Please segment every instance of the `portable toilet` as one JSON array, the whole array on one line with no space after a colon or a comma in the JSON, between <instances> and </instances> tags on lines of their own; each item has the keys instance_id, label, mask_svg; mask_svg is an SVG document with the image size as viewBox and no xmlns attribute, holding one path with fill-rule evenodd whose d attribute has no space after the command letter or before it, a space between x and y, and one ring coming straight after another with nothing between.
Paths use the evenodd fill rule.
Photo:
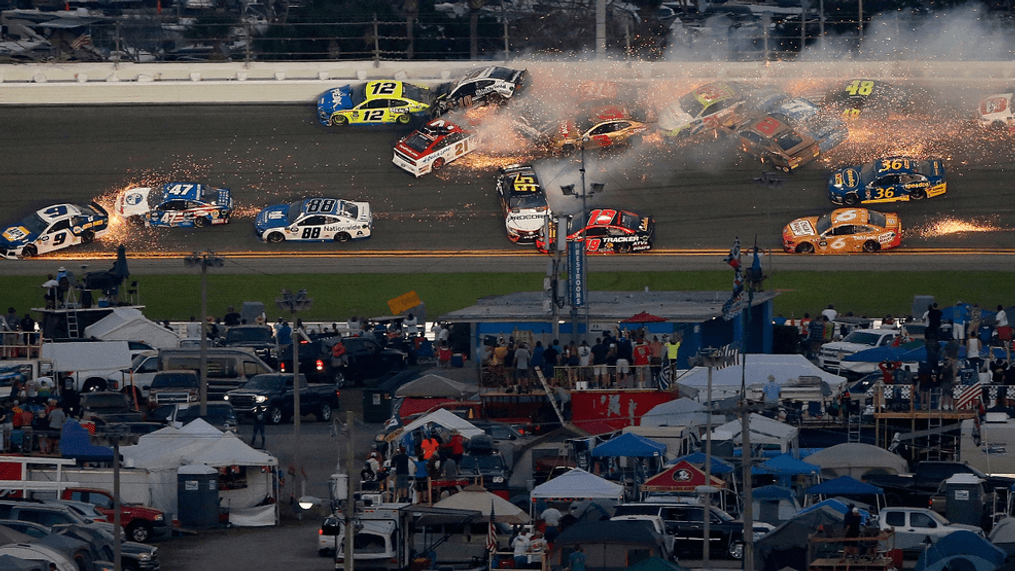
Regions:
<instances>
[{"instance_id":1,"label":"portable toilet","mask_svg":"<svg viewBox=\"0 0 1015 571\"><path fill-rule=\"evenodd\" d=\"M177 480L178 486L178 499L179 519L182 526L186 528L202 529L217 525L219 512L218 473L216 469L203 464L193 464L179 467Z\"/></svg>"},{"instance_id":2,"label":"portable toilet","mask_svg":"<svg viewBox=\"0 0 1015 571\"><path fill-rule=\"evenodd\" d=\"M946 500L945 516L950 522L980 526L984 513L983 480L971 474L957 474L944 481Z\"/></svg>"}]
</instances>

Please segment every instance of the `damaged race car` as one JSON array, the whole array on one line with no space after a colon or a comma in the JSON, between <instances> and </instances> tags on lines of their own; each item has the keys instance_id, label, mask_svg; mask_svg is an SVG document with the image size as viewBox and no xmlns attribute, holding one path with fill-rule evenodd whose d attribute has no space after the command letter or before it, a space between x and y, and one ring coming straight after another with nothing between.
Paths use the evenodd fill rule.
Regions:
<instances>
[{"instance_id":1,"label":"damaged race car","mask_svg":"<svg viewBox=\"0 0 1015 571\"><path fill-rule=\"evenodd\" d=\"M620 253L628 253L651 250L654 239L654 220L648 216L642 216L632 212L616 209L598 208L590 211L587 224L578 217L569 217L567 242L577 242L581 240L584 231L585 248L586 252L607 254ZM550 223L550 235L548 241L542 229L534 242L541 253L549 253L556 239L556 226Z\"/></svg>"},{"instance_id":2,"label":"damaged race car","mask_svg":"<svg viewBox=\"0 0 1015 571\"><path fill-rule=\"evenodd\" d=\"M234 205L230 190L225 188L214 188L206 185L190 182L172 182L163 185L160 193L149 187L139 187L129 188L117 196L115 203L115 212L128 221L153 227L202 227L227 223L234 209Z\"/></svg>"},{"instance_id":3,"label":"damaged race car","mask_svg":"<svg viewBox=\"0 0 1015 571\"><path fill-rule=\"evenodd\" d=\"M442 168L447 164L475 150L477 144L476 137L470 132L449 121L442 119L434 119L416 131L400 140L394 148L393 163L417 177Z\"/></svg>"}]
</instances>

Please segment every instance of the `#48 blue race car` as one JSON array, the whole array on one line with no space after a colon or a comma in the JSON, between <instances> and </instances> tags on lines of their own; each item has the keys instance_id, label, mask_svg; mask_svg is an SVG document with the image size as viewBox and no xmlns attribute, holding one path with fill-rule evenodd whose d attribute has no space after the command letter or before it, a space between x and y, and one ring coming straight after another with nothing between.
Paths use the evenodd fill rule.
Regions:
<instances>
[{"instance_id":1,"label":"#48 blue race car","mask_svg":"<svg viewBox=\"0 0 1015 571\"><path fill-rule=\"evenodd\" d=\"M227 223L234 208L230 190L223 188L214 188L201 184L189 182L171 182L162 186L161 193L154 193L155 189L148 187L129 188L117 197L115 205L116 212L128 220L155 227L202 227Z\"/></svg>"},{"instance_id":2,"label":"#48 blue race car","mask_svg":"<svg viewBox=\"0 0 1015 571\"><path fill-rule=\"evenodd\" d=\"M940 159L933 158L924 160L908 157L895 156L882 158L860 165L843 168L833 172L828 183L828 194L832 203L839 205L853 205L861 203L876 203L917 200L945 194L947 187L945 166Z\"/></svg>"}]
</instances>

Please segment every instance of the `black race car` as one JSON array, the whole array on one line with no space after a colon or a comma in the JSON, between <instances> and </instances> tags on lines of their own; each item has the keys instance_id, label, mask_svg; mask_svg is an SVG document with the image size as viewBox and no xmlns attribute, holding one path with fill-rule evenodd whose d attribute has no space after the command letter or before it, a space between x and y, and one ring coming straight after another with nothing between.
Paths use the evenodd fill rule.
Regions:
<instances>
[{"instance_id":1,"label":"black race car","mask_svg":"<svg viewBox=\"0 0 1015 571\"><path fill-rule=\"evenodd\" d=\"M526 70L519 70L498 66L490 66L475 70L455 82L445 84L438 88L436 101L430 110L432 115L437 116L459 107L466 108L483 104L502 104L513 97L523 88Z\"/></svg>"}]
</instances>

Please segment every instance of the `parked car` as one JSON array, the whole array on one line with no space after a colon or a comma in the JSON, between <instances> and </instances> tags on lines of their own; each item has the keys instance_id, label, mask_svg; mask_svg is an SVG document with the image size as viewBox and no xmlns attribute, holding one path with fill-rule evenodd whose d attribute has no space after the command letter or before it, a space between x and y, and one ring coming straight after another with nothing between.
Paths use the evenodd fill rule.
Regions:
<instances>
[{"instance_id":1,"label":"parked car","mask_svg":"<svg viewBox=\"0 0 1015 571\"><path fill-rule=\"evenodd\" d=\"M678 557L698 558L701 554L704 535L704 509L700 504L688 503L635 503L618 506L614 517L633 515L653 515L661 517L665 523L667 533L675 535L674 552ZM742 559L744 550L743 523L716 507L710 505L710 544L712 557L721 558Z\"/></svg>"},{"instance_id":2,"label":"parked car","mask_svg":"<svg viewBox=\"0 0 1015 571\"><path fill-rule=\"evenodd\" d=\"M256 376L245 384L242 388L231 391L225 397L238 414L244 417L251 417L260 409L266 413L266 421L271 424L278 424L293 417L294 407L294 394L293 375L275 373ZM301 415L315 414L320 422L330 422L333 411L339 407L339 391L334 383L318 384L307 384L305 375L299 375Z\"/></svg>"},{"instance_id":3,"label":"parked car","mask_svg":"<svg viewBox=\"0 0 1015 571\"><path fill-rule=\"evenodd\" d=\"M405 369L408 365L407 354L399 350L385 348L372 339L364 337L349 337L341 339L346 349L347 364L339 369L332 367L332 349L339 338L326 338L300 344L300 373L306 376L308 380L320 382L331 382L340 388L350 381L360 385L364 380L378 378L391 371ZM282 347L279 357L279 372L291 372L292 364L292 344Z\"/></svg>"},{"instance_id":4,"label":"parked car","mask_svg":"<svg viewBox=\"0 0 1015 571\"><path fill-rule=\"evenodd\" d=\"M895 530L895 548L905 551L922 551L925 547L924 541L929 538L934 544L943 537L955 531L962 530L970 531L984 538L984 531L979 527L961 524L953 524L939 514L929 509L909 507L887 507L880 510L878 526L883 530Z\"/></svg>"},{"instance_id":5,"label":"parked car","mask_svg":"<svg viewBox=\"0 0 1015 571\"><path fill-rule=\"evenodd\" d=\"M134 541L143 543L155 539L164 539L170 537L172 532L170 524L161 510L135 504L126 504L121 502L120 510L121 518L121 525L125 530L128 538ZM106 490L91 488L65 488L61 496L62 499L87 503L92 505L105 516L105 522L114 523L114 502L112 494Z\"/></svg>"},{"instance_id":6,"label":"parked car","mask_svg":"<svg viewBox=\"0 0 1015 571\"><path fill-rule=\"evenodd\" d=\"M196 372L178 370L176 371L163 371L156 374L150 386L148 399L149 407L153 407L168 404L197 402L199 398L200 381Z\"/></svg>"},{"instance_id":7,"label":"parked car","mask_svg":"<svg viewBox=\"0 0 1015 571\"><path fill-rule=\"evenodd\" d=\"M139 410L135 409L124 393L104 391L100 392L83 393L80 397L80 402L82 418L86 420L96 420L106 423L140 422L145 420L145 414Z\"/></svg>"},{"instance_id":8,"label":"parked car","mask_svg":"<svg viewBox=\"0 0 1015 571\"><path fill-rule=\"evenodd\" d=\"M207 403L207 414L202 416L200 412L200 404L194 403L163 405L149 412L148 417L150 421L161 422L165 424L179 428L200 417L214 427L225 432L237 432L238 418L232 405L227 402L212 401Z\"/></svg>"},{"instance_id":9,"label":"parked car","mask_svg":"<svg viewBox=\"0 0 1015 571\"><path fill-rule=\"evenodd\" d=\"M853 331L840 341L827 343L822 346L818 357L819 365L823 369L835 372L840 370L844 365L842 359L846 356L871 348L885 346L891 343L898 336L899 331L895 329L862 329Z\"/></svg>"},{"instance_id":10,"label":"parked car","mask_svg":"<svg viewBox=\"0 0 1015 571\"><path fill-rule=\"evenodd\" d=\"M249 350L240 348L209 348L207 352L208 399L219 400L230 390L238 388L255 375L272 372L272 368ZM197 372L200 368L200 349L166 349L159 352L159 371L188 370Z\"/></svg>"},{"instance_id":11,"label":"parked car","mask_svg":"<svg viewBox=\"0 0 1015 571\"><path fill-rule=\"evenodd\" d=\"M223 347L239 347L249 349L266 363L271 364L273 358L272 356L277 347L273 331L270 327L259 325L242 325L228 328L221 342Z\"/></svg>"}]
</instances>

